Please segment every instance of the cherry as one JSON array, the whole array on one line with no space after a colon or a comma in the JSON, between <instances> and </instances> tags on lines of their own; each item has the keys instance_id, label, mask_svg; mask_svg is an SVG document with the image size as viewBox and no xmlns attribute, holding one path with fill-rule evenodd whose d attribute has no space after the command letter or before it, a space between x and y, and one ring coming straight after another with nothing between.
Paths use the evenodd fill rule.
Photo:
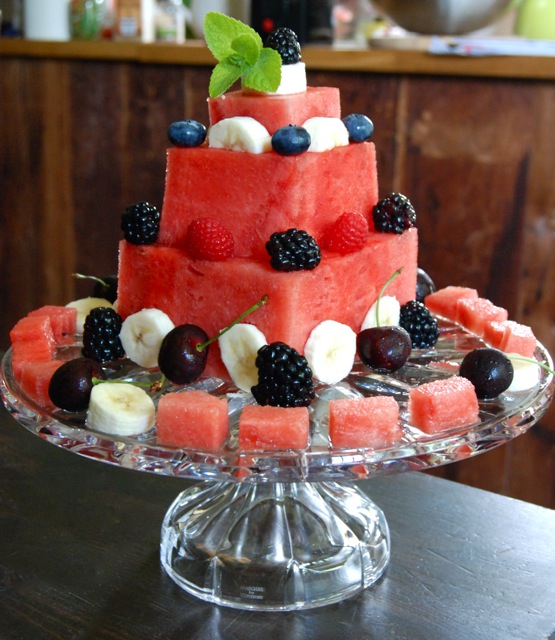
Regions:
<instances>
[{"instance_id":1,"label":"cherry","mask_svg":"<svg viewBox=\"0 0 555 640\"><path fill-rule=\"evenodd\" d=\"M435 285L431 277L422 269L418 267L417 272L416 296L416 300L420 302L424 302L424 298L428 295L436 291Z\"/></svg>"},{"instance_id":2,"label":"cherry","mask_svg":"<svg viewBox=\"0 0 555 640\"><path fill-rule=\"evenodd\" d=\"M261 299L244 312L216 335L209 338L205 331L196 325L190 324L178 325L167 334L162 341L158 356L158 365L163 375L175 384L188 384L199 378L206 367L209 345L218 339L231 328L268 301L268 296L264 295Z\"/></svg>"},{"instance_id":3,"label":"cherry","mask_svg":"<svg viewBox=\"0 0 555 640\"><path fill-rule=\"evenodd\" d=\"M494 398L504 391L511 385L514 374L514 368L509 358L502 352L493 348L486 347L475 349L465 355L459 370L459 375L468 379L474 385L477 397L481 399Z\"/></svg>"},{"instance_id":4,"label":"cherry","mask_svg":"<svg viewBox=\"0 0 555 640\"><path fill-rule=\"evenodd\" d=\"M412 345L410 336L406 330L398 326L386 326L382 327L374 327L361 331L357 336L357 351L362 362L367 366L379 372L390 373L398 370L405 364L411 352Z\"/></svg>"},{"instance_id":5,"label":"cherry","mask_svg":"<svg viewBox=\"0 0 555 640\"><path fill-rule=\"evenodd\" d=\"M184 324L174 327L162 340L158 357L158 365L162 373L172 382L176 384L188 384L201 376L205 368L209 349L208 336L204 330L194 324Z\"/></svg>"},{"instance_id":6,"label":"cherry","mask_svg":"<svg viewBox=\"0 0 555 640\"><path fill-rule=\"evenodd\" d=\"M93 296L106 299L113 304L117 298L117 293L118 279L117 275L107 275L97 279L96 280L93 291Z\"/></svg>"},{"instance_id":7,"label":"cherry","mask_svg":"<svg viewBox=\"0 0 555 640\"><path fill-rule=\"evenodd\" d=\"M80 357L63 363L54 373L49 384L49 396L54 405L67 411L74 412L84 411L88 406L94 378L101 379L106 379L105 373L99 363L89 358Z\"/></svg>"}]
</instances>

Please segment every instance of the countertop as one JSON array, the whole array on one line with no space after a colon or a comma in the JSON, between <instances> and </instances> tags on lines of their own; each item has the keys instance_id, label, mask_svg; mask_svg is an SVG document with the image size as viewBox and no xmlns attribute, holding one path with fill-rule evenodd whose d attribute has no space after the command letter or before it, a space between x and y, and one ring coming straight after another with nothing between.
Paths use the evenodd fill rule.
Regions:
<instances>
[{"instance_id":1,"label":"countertop","mask_svg":"<svg viewBox=\"0 0 555 640\"><path fill-rule=\"evenodd\" d=\"M433 75L550 80L555 80L555 57L527 56L483 56L475 57L448 55L434 55L418 50L348 48L328 46L304 45L303 58L308 70L318 70L396 74ZM197 66L214 66L215 60L202 41L191 41L182 45L164 44L144 44L139 42L77 41L61 42L0 38L0 57L35 57L40 58L125 61L146 64L157 64Z\"/></svg>"},{"instance_id":2,"label":"countertop","mask_svg":"<svg viewBox=\"0 0 555 640\"><path fill-rule=\"evenodd\" d=\"M79 639L156 639L241 640L269 636L292 640L359 640L388 638L418 640L543 640L555 637L555 511L536 506L424 474L408 473L359 483L385 512L391 529L392 561L379 583L348 601L318 609L291 613L254 613L219 607L196 600L178 588L161 570L158 553L160 527L165 511L178 493L190 484L182 480L117 468L64 451L29 433L1 407L0 412L0 638L4 640Z\"/></svg>"}]
</instances>

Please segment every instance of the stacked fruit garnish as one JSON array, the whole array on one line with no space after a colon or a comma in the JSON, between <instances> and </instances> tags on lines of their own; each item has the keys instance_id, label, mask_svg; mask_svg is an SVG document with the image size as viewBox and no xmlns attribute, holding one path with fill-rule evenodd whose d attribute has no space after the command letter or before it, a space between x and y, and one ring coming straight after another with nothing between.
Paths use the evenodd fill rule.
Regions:
<instances>
[{"instance_id":1,"label":"stacked fruit garnish","mask_svg":"<svg viewBox=\"0 0 555 640\"><path fill-rule=\"evenodd\" d=\"M372 326L363 329L357 336L357 350L362 363L378 372L391 373L401 368L407 361L412 349L411 337L407 331L398 325L399 303L393 298L384 299L384 292L388 285L400 274L401 270L397 270L388 280L382 288L374 307L371 309L369 322ZM384 314L382 308L389 306L389 314ZM387 318L384 325L382 318Z\"/></svg>"}]
</instances>

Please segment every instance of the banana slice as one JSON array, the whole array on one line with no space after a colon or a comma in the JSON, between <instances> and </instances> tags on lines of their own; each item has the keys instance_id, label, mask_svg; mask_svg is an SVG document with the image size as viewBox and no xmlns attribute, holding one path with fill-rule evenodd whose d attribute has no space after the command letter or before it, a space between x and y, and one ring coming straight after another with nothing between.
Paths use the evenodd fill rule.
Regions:
<instances>
[{"instance_id":1,"label":"banana slice","mask_svg":"<svg viewBox=\"0 0 555 640\"><path fill-rule=\"evenodd\" d=\"M258 370L255 364L258 349L268 343L265 336L256 326L246 323L238 323L221 336L218 340L222 359L235 385L243 391L250 392L252 387L258 383Z\"/></svg>"},{"instance_id":2,"label":"banana slice","mask_svg":"<svg viewBox=\"0 0 555 640\"><path fill-rule=\"evenodd\" d=\"M129 436L141 434L153 427L155 420L155 406L151 398L143 389L126 382L104 382L94 386L91 393L87 417L87 427L103 433L121 436Z\"/></svg>"},{"instance_id":3,"label":"banana slice","mask_svg":"<svg viewBox=\"0 0 555 640\"><path fill-rule=\"evenodd\" d=\"M539 382L540 376L540 367L536 363L519 359L519 357L509 353L507 356L511 361L514 370L513 379L507 390L509 392L515 392L527 390L532 388Z\"/></svg>"},{"instance_id":4,"label":"banana slice","mask_svg":"<svg viewBox=\"0 0 555 640\"><path fill-rule=\"evenodd\" d=\"M113 308L113 304L106 299L91 297L87 297L73 301L65 305L67 307L73 307L77 309L77 314L75 330L76 334L83 334L84 323L86 318L92 309L99 307L108 307Z\"/></svg>"},{"instance_id":5,"label":"banana slice","mask_svg":"<svg viewBox=\"0 0 555 640\"><path fill-rule=\"evenodd\" d=\"M379 303L379 324L377 320L378 303L376 301L371 307L364 319L361 328L363 330L374 327L395 326L399 325L400 317L400 302L393 296L382 296Z\"/></svg>"},{"instance_id":6,"label":"banana slice","mask_svg":"<svg viewBox=\"0 0 555 640\"><path fill-rule=\"evenodd\" d=\"M327 320L322 322L313 329L305 345L304 354L315 377L325 384L335 384L347 376L352 368L356 352L356 333L348 326L333 320Z\"/></svg>"},{"instance_id":7,"label":"banana slice","mask_svg":"<svg viewBox=\"0 0 555 640\"><path fill-rule=\"evenodd\" d=\"M123 322L119 336L126 354L132 361L144 368L153 368L158 366L158 356L162 339L174 328L174 324L167 314L156 308L144 309L129 316Z\"/></svg>"},{"instance_id":8,"label":"banana slice","mask_svg":"<svg viewBox=\"0 0 555 640\"><path fill-rule=\"evenodd\" d=\"M242 91L247 94L272 95L287 95L306 92L307 88L306 68L304 62L299 62L281 66L281 80L278 89L274 92L264 92L251 89L243 86Z\"/></svg>"},{"instance_id":9,"label":"banana slice","mask_svg":"<svg viewBox=\"0 0 555 640\"><path fill-rule=\"evenodd\" d=\"M302 126L309 132L311 141L310 147L308 149L309 152L321 152L332 149L339 146L347 146L349 143L349 133L343 122L339 118L323 117L315 117L307 119Z\"/></svg>"},{"instance_id":10,"label":"banana slice","mask_svg":"<svg viewBox=\"0 0 555 640\"><path fill-rule=\"evenodd\" d=\"M258 154L271 150L271 137L267 129L259 122L252 117L242 116L236 116L221 120L211 127L208 134L208 141L209 147L248 152Z\"/></svg>"}]
</instances>

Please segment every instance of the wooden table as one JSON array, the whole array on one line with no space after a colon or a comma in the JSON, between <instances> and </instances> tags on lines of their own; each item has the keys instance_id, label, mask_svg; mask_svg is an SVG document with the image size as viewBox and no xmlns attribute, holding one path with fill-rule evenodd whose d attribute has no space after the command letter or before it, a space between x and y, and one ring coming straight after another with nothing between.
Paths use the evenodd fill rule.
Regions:
<instances>
[{"instance_id":1,"label":"wooden table","mask_svg":"<svg viewBox=\"0 0 555 640\"><path fill-rule=\"evenodd\" d=\"M69 453L31 435L2 408L0 414L0 632L1 640L54 639L134 640L189 639L200 640L266 638L330 640L387 638L418 640L543 640L555 637L555 511L423 474L408 473L360 483L385 512L391 529L392 559L384 577L374 587L343 603L303 612L283 613L244 612L202 603L179 589L161 569L158 553L160 527L165 511L179 492L191 484L183 480L120 469Z\"/></svg>"}]
</instances>

